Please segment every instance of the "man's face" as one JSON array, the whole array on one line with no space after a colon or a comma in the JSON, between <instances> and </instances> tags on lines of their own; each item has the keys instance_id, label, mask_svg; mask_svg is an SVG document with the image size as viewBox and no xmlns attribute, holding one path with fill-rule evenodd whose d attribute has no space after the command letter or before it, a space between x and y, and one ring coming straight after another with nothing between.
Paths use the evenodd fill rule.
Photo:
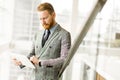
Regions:
<instances>
[{"instance_id":1,"label":"man's face","mask_svg":"<svg viewBox=\"0 0 120 80\"><path fill-rule=\"evenodd\" d=\"M45 11L43 11L39 12L40 20L40 21L42 25L45 29L48 29L52 27L54 23L55 14L54 13L50 14L49 13L46 9Z\"/></svg>"}]
</instances>

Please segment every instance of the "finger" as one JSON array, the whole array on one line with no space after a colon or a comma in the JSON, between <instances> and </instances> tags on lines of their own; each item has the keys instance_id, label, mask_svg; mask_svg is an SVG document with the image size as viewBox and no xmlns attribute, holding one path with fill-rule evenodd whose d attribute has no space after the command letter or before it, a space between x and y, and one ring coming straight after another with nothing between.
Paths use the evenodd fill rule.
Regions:
<instances>
[{"instance_id":1,"label":"finger","mask_svg":"<svg viewBox=\"0 0 120 80\"><path fill-rule=\"evenodd\" d=\"M14 56L12 59L13 60L17 60Z\"/></svg>"},{"instance_id":2,"label":"finger","mask_svg":"<svg viewBox=\"0 0 120 80\"><path fill-rule=\"evenodd\" d=\"M31 56L33 57L30 57L30 61L33 61L35 56Z\"/></svg>"}]
</instances>

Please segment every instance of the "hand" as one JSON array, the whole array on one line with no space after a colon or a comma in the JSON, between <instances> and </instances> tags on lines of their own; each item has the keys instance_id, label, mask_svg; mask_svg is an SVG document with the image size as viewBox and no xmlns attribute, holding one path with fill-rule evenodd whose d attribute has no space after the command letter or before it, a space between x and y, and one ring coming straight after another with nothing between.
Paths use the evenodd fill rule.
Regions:
<instances>
[{"instance_id":1,"label":"hand","mask_svg":"<svg viewBox=\"0 0 120 80\"><path fill-rule=\"evenodd\" d=\"M30 56L30 60L33 64L38 65L39 64L39 60L36 56L32 56L31 58Z\"/></svg>"},{"instance_id":2,"label":"hand","mask_svg":"<svg viewBox=\"0 0 120 80\"><path fill-rule=\"evenodd\" d=\"M22 65L21 61L19 61L15 58L12 59L14 64L17 66L18 66Z\"/></svg>"}]
</instances>

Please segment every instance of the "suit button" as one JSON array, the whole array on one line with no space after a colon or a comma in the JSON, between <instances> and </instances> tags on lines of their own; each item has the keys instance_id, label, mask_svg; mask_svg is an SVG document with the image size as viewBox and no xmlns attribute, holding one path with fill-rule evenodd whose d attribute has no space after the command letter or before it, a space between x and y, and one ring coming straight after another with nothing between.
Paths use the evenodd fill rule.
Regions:
<instances>
[{"instance_id":1,"label":"suit button","mask_svg":"<svg viewBox=\"0 0 120 80\"><path fill-rule=\"evenodd\" d=\"M38 46L35 47L38 48Z\"/></svg>"},{"instance_id":2,"label":"suit button","mask_svg":"<svg viewBox=\"0 0 120 80\"><path fill-rule=\"evenodd\" d=\"M52 48L50 45L49 48Z\"/></svg>"}]
</instances>

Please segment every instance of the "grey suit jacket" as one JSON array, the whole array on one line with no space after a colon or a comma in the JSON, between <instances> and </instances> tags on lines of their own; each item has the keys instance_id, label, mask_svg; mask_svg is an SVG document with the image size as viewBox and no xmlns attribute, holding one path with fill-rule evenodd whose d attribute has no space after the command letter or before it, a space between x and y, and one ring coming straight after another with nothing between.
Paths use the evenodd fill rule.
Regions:
<instances>
[{"instance_id":1,"label":"grey suit jacket","mask_svg":"<svg viewBox=\"0 0 120 80\"><path fill-rule=\"evenodd\" d=\"M53 33L51 34L50 35L47 41L44 46L43 48L42 45L42 38L44 31L41 31L37 32L37 33L35 37L33 48L32 52L30 53L28 57L32 56L33 55L37 56L41 62L41 66L37 65L35 71L35 80L59 80L57 79L59 71L61 68L68 54L68 50L70 49L71 43L71 37L69 32L64 29L59 25L58 25Z\"/></svg>"}]
</instances>

